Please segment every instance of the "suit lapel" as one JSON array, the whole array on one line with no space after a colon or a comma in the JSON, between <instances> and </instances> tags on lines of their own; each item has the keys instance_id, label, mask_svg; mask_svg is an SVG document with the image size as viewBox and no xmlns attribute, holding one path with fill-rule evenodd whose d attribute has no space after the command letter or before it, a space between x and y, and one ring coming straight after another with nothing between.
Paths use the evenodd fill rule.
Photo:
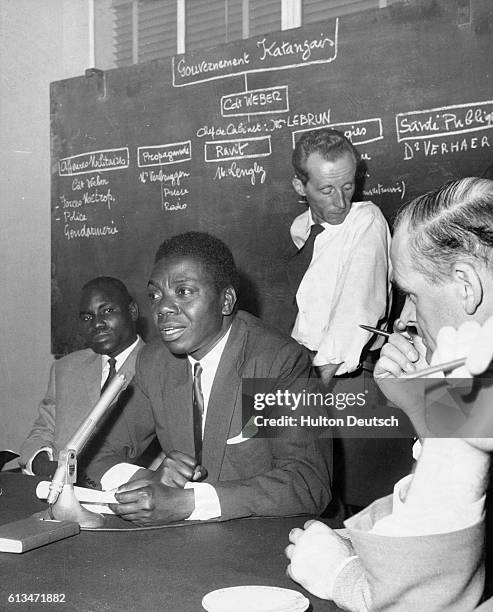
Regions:
<instances>
[{"instance_id":1,"label":"suit lapel","mask_svg":"<svg viewBox=\"0 0 493 612\"><path fill-rule=\"evenodd\" d=\"M93 353L88 356L86 362L86 366L83 370L82 373L90 403L89 410L93 408L100 396L102 373L102 358L100 354Z\"/></svg>"},{"instance_id":2,"label":"suit lapel","mask_svg":"<svg viewBox=\"0 0 493 612\"><path fill-rule=\"evenodd\" d=\"M237 406L241 407L241 378L239 374L239 370L244 360L244 347L246 340L243 322L235 317L229 337L220 360L211 391L207 411L203 442L203 463L208 471L208 479L214 481L218 479L223 460L232 420ZM241 428L241 415L239 415L239 423Z\"/></svg>"},{"instance_id":3,"label":"suit lapel","mask_svg":"<svg viewBox=\"0 0 493 612\"><path fill-rule=\"evenodd\" d=\"M126 380L124 388L126 388L131 381L135 373L135 366L137 357L140 350L145 344L140 338L139 341L135 347L129 355L117 373L125 375Z\"/></svg>"},{"instance_id":4,"label":"suit lapel","mask_svg":"<svg viewBox=\"0 0 493 612\"><path fill-rule=\"evenodd\" d=\"M168 448L162 448L167 452L177 449L194 457L193 418L192 395L192 379L190 363L186 357L177 357L170 354L170 358L163 363L165 370L164 375L161 379L161 386L163 413L163 425L162 429L164 438L166 439Z\"/></svg>"}]
</instances>

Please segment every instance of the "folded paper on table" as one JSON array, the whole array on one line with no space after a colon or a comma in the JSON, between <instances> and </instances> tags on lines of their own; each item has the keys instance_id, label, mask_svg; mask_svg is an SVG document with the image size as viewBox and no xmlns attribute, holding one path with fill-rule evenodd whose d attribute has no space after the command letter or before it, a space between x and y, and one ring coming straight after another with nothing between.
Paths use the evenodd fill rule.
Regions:
<instances>
[{"instance_id":1,"label":"folded paper on table","mask_svg":"<svg viewBox=\"0 0 493 612\"><path fill-rule=\"evenodd\" d=\"M117 502L114 496L115 490L105 491L75 486L74 487L75 496L82 506L91 512L107 514L115 514L109 507L108 504ZM45 499L48 497L50 482L48 481L42 481L37 485L36 492L37 497L41 499Z\"/></svg>"}]
</instances>

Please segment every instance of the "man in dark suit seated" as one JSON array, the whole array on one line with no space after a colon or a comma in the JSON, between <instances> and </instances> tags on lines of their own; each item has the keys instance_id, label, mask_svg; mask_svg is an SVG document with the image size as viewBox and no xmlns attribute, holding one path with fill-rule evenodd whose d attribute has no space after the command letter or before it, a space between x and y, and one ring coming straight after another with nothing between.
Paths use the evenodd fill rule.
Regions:
<instances>
[{"instance_id":1,"label":"man in dark suit seated","mask_svg":"<svg viewBox=\"0 0 493 612\"><path fill-rule=\"evenodd\" d=\"M247 438L242 421L242 378L270 379L273 387L290 390L310 376L310 360L306 350L290 338L272 329L250 314L236 310L238 273L231 253L223 242L205 233L191 232L165 240L158 250L148 285L148 294L153 317L161 338L147 345L139 357L136 369L136 392L91 466L91 478L100 479L104 489L109 489L122 483L115 496L119 504L110 506L117 514L140 525L157 525L185 519L200 520L272 515L277 516L305 513L317 514L323 511L330 500L331 439L314 440L293 428L287 436ZM166 456L160 468L155 473L122 463L138 456L156 435Z\"/></svg>"},{"instance_id":2,"label":"man in dark suit seated","mask_svg":"<svg viewBox=\"0 0 493 612\"><path fill-rule=\"evenodd\" d=\"M86 283L82 289L79 306L79 326L88 348L74 352L54 362L51 370L47 392L39 407L39 414L30 433L21 448L20 464L25 473L52 477L56 469L58 455L96 404L105 385L118 372L124 374L129 382L133 378L137 354L145 343L136 335L136 323L139 313L137 304L131 297L126 287L120 280L110 277L97 277ZM95 435L78 459L78 470L81 475L85 466L101 442L101 436L105 434L131 393L131 385L121 393L113 412L99 433Z\"/></svg>"}]
</instances>

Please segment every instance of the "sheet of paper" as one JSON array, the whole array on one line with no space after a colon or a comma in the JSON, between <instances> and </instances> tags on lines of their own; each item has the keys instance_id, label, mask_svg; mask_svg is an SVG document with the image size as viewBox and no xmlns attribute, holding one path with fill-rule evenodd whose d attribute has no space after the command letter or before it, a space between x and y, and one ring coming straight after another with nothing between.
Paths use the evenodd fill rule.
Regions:
<instances>
[{"instance_id":1,"label":"sheet of paper","mask_svg":"<svg viewBox=\"0 0 493 612\"><path fill-rule=\"evenodd\" d=\"M74 487L75 496L82 506L93 512L108 514L114 514L107 504L112 503L117 503L114 496L115 490L104 491L75 486ZM42 481L37 485L36 492L37 497L41 499L45 499L48 497L50 482L48 481Z\"/></svg>"}]
</instances>

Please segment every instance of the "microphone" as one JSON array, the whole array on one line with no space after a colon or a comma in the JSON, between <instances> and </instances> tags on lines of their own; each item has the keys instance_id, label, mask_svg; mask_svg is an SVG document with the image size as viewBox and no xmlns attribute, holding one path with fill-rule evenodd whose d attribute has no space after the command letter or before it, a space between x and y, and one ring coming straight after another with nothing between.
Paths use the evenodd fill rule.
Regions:
<instances>
[{"instance_id":1,"label":"microphone","mask_svg":"<svg viewBox=\"0 0 493 612\"><path fill-rule=\"evenodd\" d=\"M54 505L59 499L60 494L68 484L72 492L66 494L59 512L60 518L69 518L81 522L80 511L85 512L76 499L72 489L77 477L77 456L86 444L99 422L106 413L125 384L126 380L125 375L117 374L108 385L91 411L68 442L65 448L59 453L58 465L50 485L47 501L50 507L49 512L52 519L55 515L54 510L58 509Z\"/></svg>"}]
</instances>

